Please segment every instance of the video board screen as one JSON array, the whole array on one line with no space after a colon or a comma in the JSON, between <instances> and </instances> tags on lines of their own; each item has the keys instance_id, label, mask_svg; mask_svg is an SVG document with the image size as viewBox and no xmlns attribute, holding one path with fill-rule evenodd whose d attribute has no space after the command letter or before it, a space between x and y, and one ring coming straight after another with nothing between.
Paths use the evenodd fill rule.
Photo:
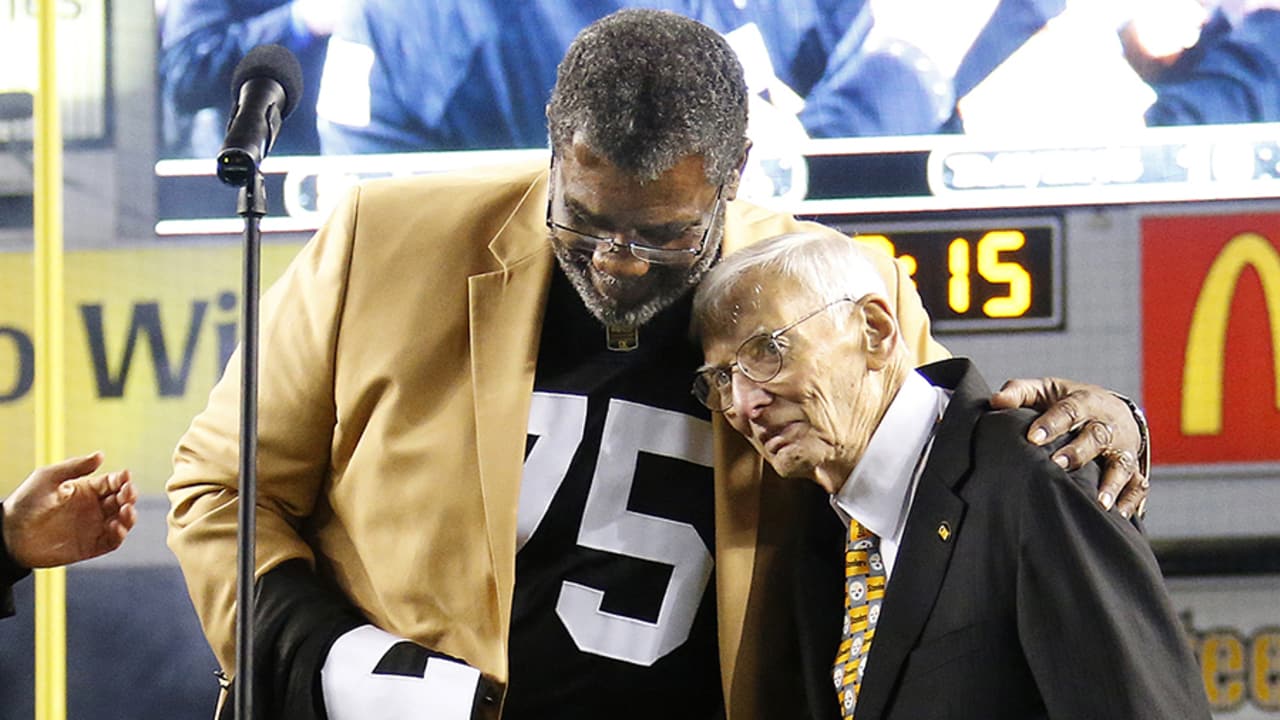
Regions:
<instances>
[{"instance_id":1,"label":"video board screen","mask_svg":"<svg viewBox=\"0 0 1280 720\"><path fill-rule=\"evenodd\" d=\"M292 49L303 65L305 94L263 167L272 206L264 231L313 228L340 189L365 176L436 171L546 152L545 107L559 59L580 28L622 6L656 7L689 15L722 32L741 58L751 93L751 156L742 195L809 215L1050 206L1273 196L1280 190L1280 42L1280 2L1173 0L1125 3L1069 3L1064 0L805 0L780 4L735 0L458 2L398 3L363 1L341 3L341 10L307 14L316 3L215 3L167 0L158 15L161 160L158 164L160 233L236 231L226 208L200 205L223 134L234 66L252 46L273 41Z\"/></svg>"}]
</instances>

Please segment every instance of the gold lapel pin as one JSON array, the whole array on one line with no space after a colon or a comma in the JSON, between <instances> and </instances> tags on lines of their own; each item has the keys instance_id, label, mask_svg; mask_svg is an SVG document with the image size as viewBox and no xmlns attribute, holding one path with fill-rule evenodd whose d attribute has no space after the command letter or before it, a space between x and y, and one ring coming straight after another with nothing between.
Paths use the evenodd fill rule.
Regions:
<instances>
[{"instance_id":1,"label":"gold lapel pin","mask_svg":"<svg viewBox=\"0 0 1280 720\"><path fill-rule=\"evenodd\" d=\"M938 537L944 542L948 542L952 534L951 528L948 522L944 521L939 524L937 531Z\"/></svg>"}]
</instances>

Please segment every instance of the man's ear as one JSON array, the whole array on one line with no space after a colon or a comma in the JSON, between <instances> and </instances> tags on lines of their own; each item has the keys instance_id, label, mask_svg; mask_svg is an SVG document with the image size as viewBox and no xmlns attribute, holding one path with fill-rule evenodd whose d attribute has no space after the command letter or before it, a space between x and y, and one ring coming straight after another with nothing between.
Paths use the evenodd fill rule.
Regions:
<instances>
[{"instance_id":1,"label":"man's ear","mask_svg":"<svg viewBox=\"0 0 1280 720\"><path fill-rule=\"evenodd\" d=\"M855 312L860 315L863 346L868 368L872 370L879 370L885 367L892 355L899 341L899 335L896 322L885 299L877 295L869 295L858 302Z\"/></svg>"},{"instance_id":2,"label":"man's ear","mask_svg":"<svg viewBox=\"0 0 1280 720\"><path fill-rule=\"evenodd\" d=\"M738 162L737 170L732 179L726 183L723 194L724 201L730 201L735 199L741 182L742 176L746 169L749 152L752 146L752 140L746 139L741 156Z\"/></svg>"}]
</instances>

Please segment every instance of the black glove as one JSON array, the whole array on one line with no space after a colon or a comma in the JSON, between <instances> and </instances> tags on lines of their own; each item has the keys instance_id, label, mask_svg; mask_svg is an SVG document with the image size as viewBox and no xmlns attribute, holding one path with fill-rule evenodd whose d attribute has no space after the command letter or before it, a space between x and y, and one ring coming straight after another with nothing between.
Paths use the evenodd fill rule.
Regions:
<instances>
[{"instance_id":1,"label":"black glove","mask_svg":"<svg viewBox=\"0 0 1280 720\"><path fill-rule=\"evenodd\" d=\"M320 682L320 673L332 645L341 635L368 622L338 590L324 583L302 559L284 562L259 578L255 588L253 655L254 671L253 709L255 717L297 720L325 720L326 716ZM236 682L232 679L218 720L234 720Z\"/></svg>"}]
</instances>

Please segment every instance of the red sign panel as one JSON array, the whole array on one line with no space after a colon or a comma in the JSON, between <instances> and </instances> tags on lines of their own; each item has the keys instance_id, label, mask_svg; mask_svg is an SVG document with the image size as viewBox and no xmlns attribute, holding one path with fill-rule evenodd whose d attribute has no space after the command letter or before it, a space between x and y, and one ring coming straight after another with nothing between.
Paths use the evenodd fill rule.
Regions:
<instances>
[{"instance_id":1,"label":"red sign panel","mask_svg":"<svg viewBox=\"0 0 1280 720\"><path fill-rule=\"evenodd\" d=\"M1151 426L1153 464L1251 463L1280 460L1280 214L1150 217L1142 221L1143 399Z\"/></svg>"}]
</instances>

